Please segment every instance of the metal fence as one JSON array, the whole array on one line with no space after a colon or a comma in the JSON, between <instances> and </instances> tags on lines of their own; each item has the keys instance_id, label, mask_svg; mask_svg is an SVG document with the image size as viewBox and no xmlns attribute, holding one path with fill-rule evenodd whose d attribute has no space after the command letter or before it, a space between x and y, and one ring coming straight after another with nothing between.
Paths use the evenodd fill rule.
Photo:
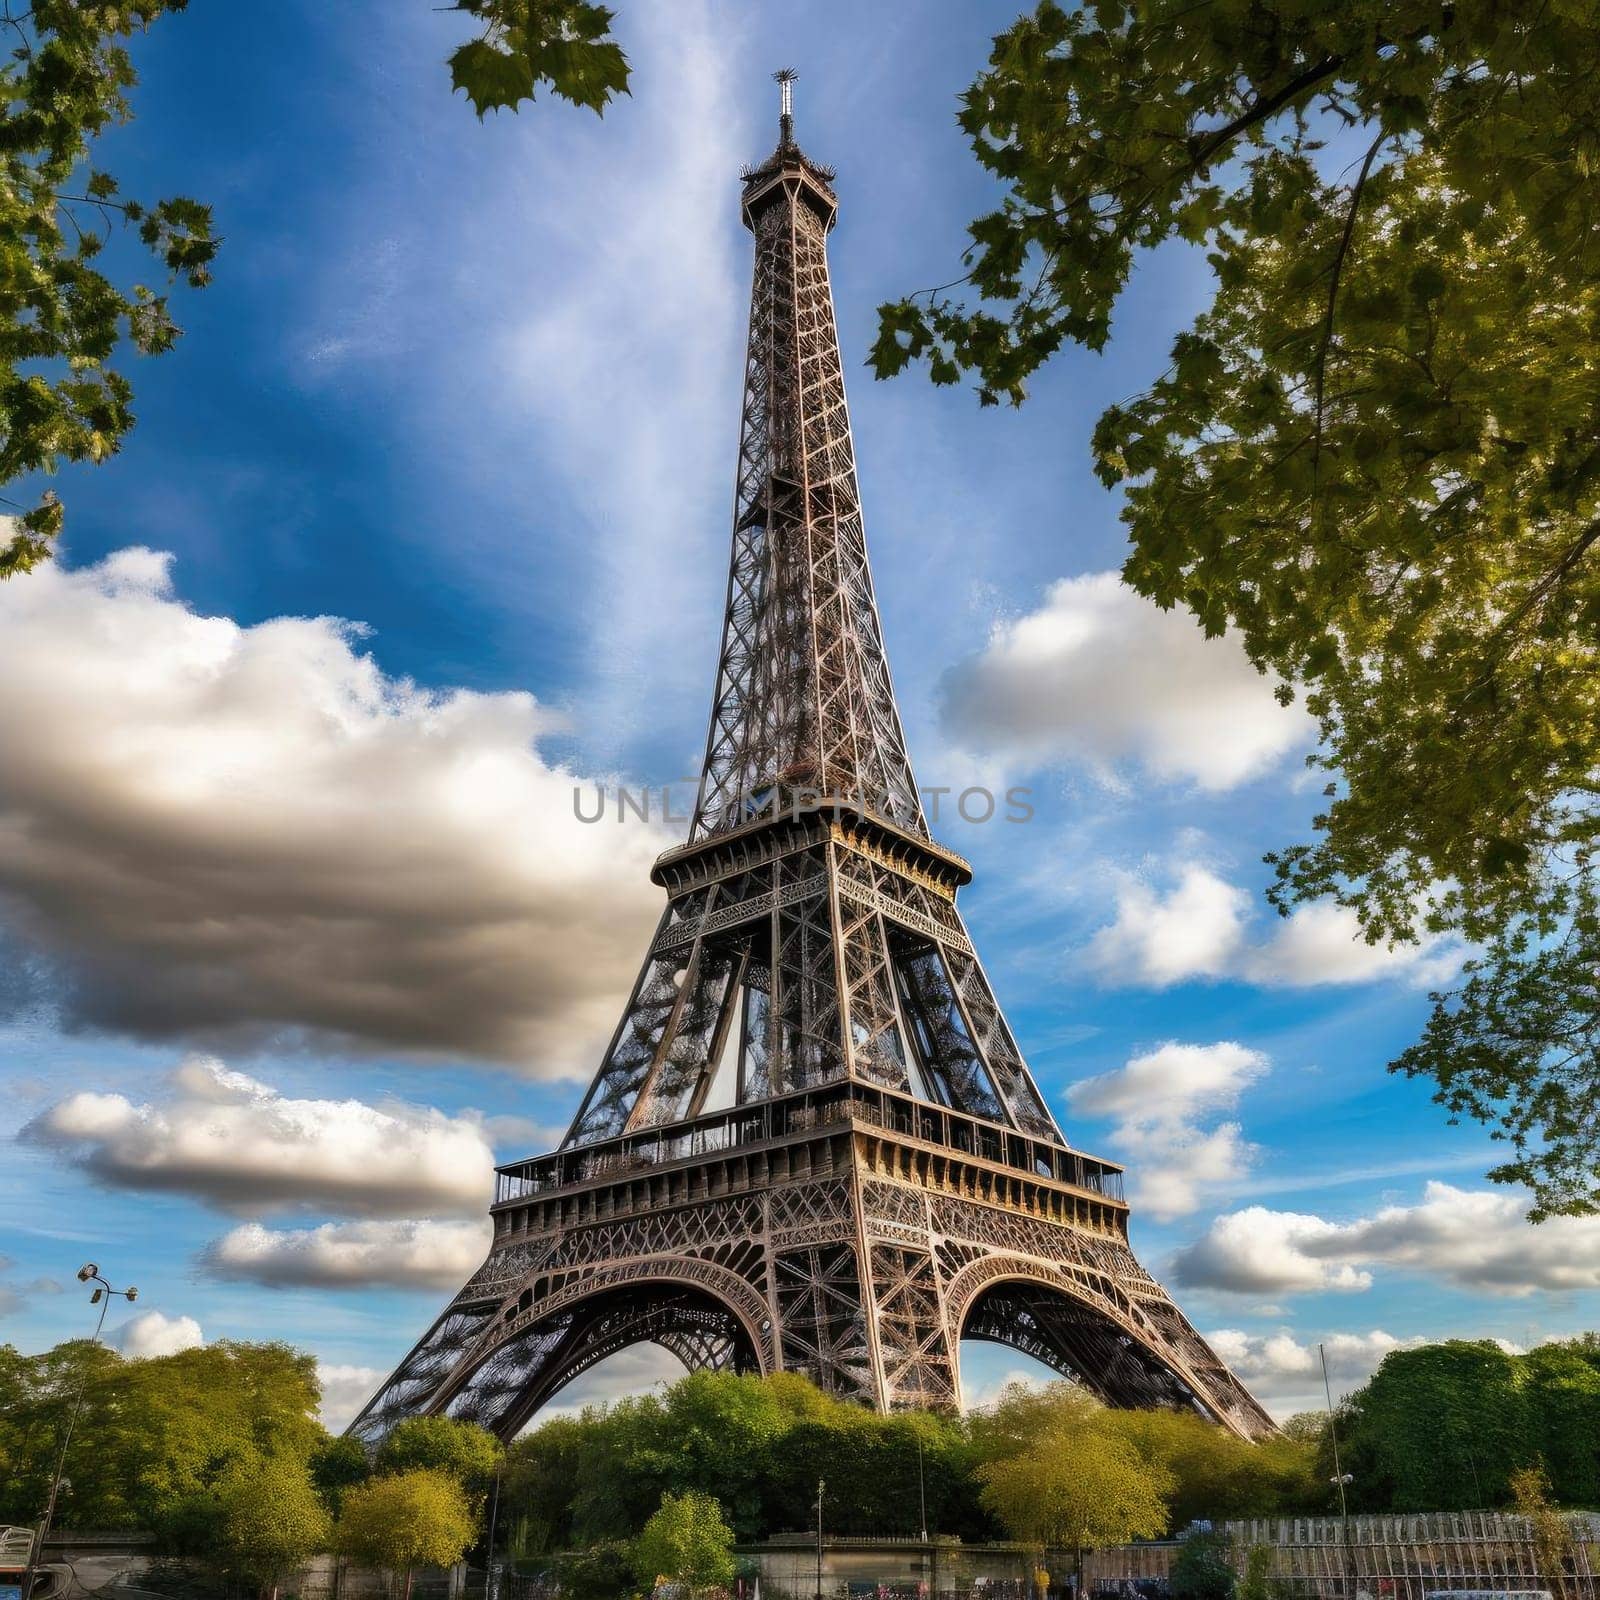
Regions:
<instances>
[{"instance_id":1,"label":"metal fence","mask_svg":"<svg viewBox=\"0 0 1600 1600\"><path fill-rule=\"evenodd\" d=\"M1361 1594L1373 1600L1421 1600L1438 1590L1482 1590L1504 1595L1519 1590L1546 1589L1565 1600L1600 1600L1600 1517L1581 1513L1566 1517L1571 1546L1559 1572L1541 1570L1531 1527L1526 1518L1501 1513L1466 1512L1341 1518L1256 1519L1217 1525L1231 1540L1233 1562L1242 1571L1250 1549L1260 1547L1272 1552L1268 1575L1277 1594L1301 1600L1353 1600ZM1159 1594L1181 1543L1175 1541L1109 1548L1085 1553L1085 1587L1101 1593Z\"/></svg>"}]
</instances>

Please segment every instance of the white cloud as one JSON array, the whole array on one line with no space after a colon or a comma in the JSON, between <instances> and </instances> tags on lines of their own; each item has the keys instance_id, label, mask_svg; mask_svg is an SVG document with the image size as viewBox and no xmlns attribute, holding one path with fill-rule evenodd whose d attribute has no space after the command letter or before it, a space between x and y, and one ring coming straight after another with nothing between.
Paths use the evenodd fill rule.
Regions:
<instances>
[{"instance_id":1,"label":"white cloud","mask_svg":"<svg viewBox=\"0 0 1600 1600\"><path fill-rule=\"evenodd\" d=\"M1471 1293L1513 1297L1600 1288L1600 1217L1557 1217L1536 1225L1527 1221L1528 1199L1510 1191L1469 1191L1433 1180L1419 1204L1387 1206L1367 1217L1340 1224L1312 1215L1252 1207L1217 1218L1205 1234L1174 1257L1173 1276L1180 1285L1244 1293L1280 1294L1331 1289L1362 1290L1374 1283L1373 1267L1390 1267L1429 1277Z\"/></svg>"},{"instance_id":2,"label":"white cloud","mask_svg":"<svg viewBox=\"0 0 1600 1600\"><path fill-rule=\"evenodd\" d=\"M1239 1123L1226 1122L1209 1129L1172 1125L1128 1144L1136 1161L1130 1191L1142 1211L1159 1222L1194 1212L1209 1198L1234 1186L1256 1161L1257 1147L1243 1137ZM1120 1129L1115 1136L1122 1143L1127 1137Z\"/></svg>"},{"instance_id":3,"label":"white cloud","mask_svg":"<svg viewBox=\"0 0 1600 1600\"><path fill-rule=\"evenodd\" d=\"M1188 1045L1171 1042L1129 1060L1123 1068L1078 1081L1067 1091L1074 1110L1090 1116L1145 1120L1186 1121L1199 1112L1234 1106L1242 1090L1269 1070L1266 1056L1229 1040L1206 1046Z\"/></svg>"},{"instance_id":4,"label":"white cloud","mask_svg":"<svg viewBox=\"0 0 1600 1600\"><path fill-rule=\"evenodd\" d=\"M1313 724L1303 710L1278 705L1272 680L1257 671L1233 638L1208 639L1186 610L1164 611L1126 586L1114 572L1104 572L1059 581L1051 586L1040 609L996 626L984 651L951 671L945 679L942 721L949 736L971 748L1039 761L1077 761L1114 781L1117 767L1135 762L1160 779L1188 781L1210 791L1227 790L1261 774L1314 736Z\"/></svg>"},{"instance_id":5,"label":"white cloud","mask_svg":"<svg viewBox=\"0 0 1600 1600\"><path fill-rule=\"evenodd\" d=\"M1056 1374L1033 1367L1000 1368L969 1379L966 1370L966 1347L962 1351L963 1360L962 1410L968 1413L993 1407L1011 1389L1039 1390L1060 1379Z\"/></svg>"},{"instance_id":6,"label":"white cloud","mask_svg":"<svg viewBox=\"0 0 1600 1600\"><path fill-rule=\"evenodd\" d=\"M318 1410L319 1417L325 1427L335 1433L342 1431L375 1393L379 1385L388 1375L385 1369L349 1364L330 1363L318 1359L317 1373L321 1389L321 1400Z\"/></svg>"},{"instance_id":7,"label":"white cloud","mask_svg":"<svg viewBox=\"0 0 1600 1600\"><path fill-rule=\"evenodd\" d=\"M102 1182L124 1188L189 1194L241 1215L290 1210L330 1210L358 1216L397 1217L424 1211L478 1217L493 1192L493 1154L479 1122L397 1102L378 1108L356 1100L293 1099L211 1058L189 1058L172 1076L166 1098L138 1105L121 1095L82 1091L46 1109L23 1129L23 1138L56 1149Z\"/></svg>"},{"instance_id":8,"label":"white cloud","mask_svg":"<svg viewBox=\"0 0 1600 1600\"><path fill-rule=\"evenodd\" d=\"M208 1246L202 1254L202 1265L215 1276L259 1283L270 1287L291 1286L342 1288L381 1286L457 1289L483 1261L493 1234L487 1216L481 1221L388 1220L327 1223L308 1229L272 1230L255 1223L241 1225Z\"/></svg>"},{"instance_id":9,"label":"white cloud","mask_svg":"<svg viewBox=\"0 0 1600 1600\"><path fill-rule=\"evenodd\" d=\"M1090 967L1106 981L1160 989L1193 978L1219 978L1229 974L1242 944L1250 907L1250 895L1204 868L1193 864L1181 867L1176 885L1164 896L1144 882L1126 878L1117 894L1115 920L1095 934L1087 951Z\"/></svg>"},{"instance_id":10,"label":"white cloud","mask_svg":"<svg viewBox=\"0 0 1600 1600\"><path fill-rule=\"evenodd\" d=\"M1263 1335L1223 1328L1206 1334L1207 1340L1235 1374L1280 1418L1301 1410L1321 1409L1325 1402L1321 1362L1316 1342L1301 1343L1286 1331ZM1397 1349L1415 1348L1429 1341L1420 1337L1403 1340L1376 1328L1370 1332L1331 1334L1322 1341L1327 1357L1329 1382L1335 1401L1367 1381L1386 1355Z\"/></svg>"},{"instance_id":11,"label":"white cloud","mask_svg":"<svg viewBox=\"0 0 1600 1600\"><path fill-rule=\"evenodd\" d=\"M646 873L663 840L653 828L579 823L572 808L576 775L545 761L531 742L555 723L529 694L426 690L386 675L358 646L361 631L331 618L281 618L246 627L193 613L173 595L166 556L130 548L87 570L48 566L0 592L0 899L33 958L49 963L65 1021L152 1037L230 1038L318 1035L362 1047L431 1056L467 1054L511 1062L534 1076L588 1075L660 903Z\"/></svg>"},{"instance_id":12,"label":"white cloud","mask_svg":"<svg viewBox=\"0 0 1600 1600\"><path fill-rule=\"evenodd\" d=\"M1272 918L1265 936L1253 917L1251 895L1199 862L1179 863L1168 887L1160 889L1143 879L1125 875L1117 885L1114 919L1095 933L1084 952L1089 966L1103 983L1161 989L1194 979L1237 979L1269 987L1298 987L1369 982L1396 976L1423 987L1446 981L1460 963L1459 948L1436 936L1392 948L1365 942L1354 910L1325 901L1299 907L1287 918Z\"/></svg>"},{"instance_id":13,"label":"white cloud","mask_svg":"<svg viewBox=\"0 0 1600 1600\"><path fill-rule=\"evenodd\" d=\"M1168 1042L1127 1062L1122 1068L1077 1082L1068 1089L1068 1102L1079 1115L1116 1119L1111 1135L1114 1146L1137 1158L1131 1174L1135 1197L1142 1210L1160 1221L1192 1212L1209 1196L1237 1181L1250 1166L1255 1152L1234 1120L1202 1127L1201 1118L1236 1106L1243 1091L1271 1069L1267 1056L1230 1040L1204 1046Z\"/></svg>"},{"instance_id":14,"label":"white cloud","mask_svg":"<svg viewBox=\"0 0 1600 1600\"><path fill-rule=\"evenodd\" d=\"M145 1359L169 1356L204 1343L201 1327L194 1318L187 1316L169 1317L157 1310L149 1310L137 1315L108 1334L107 1342L129 1359Z\"/></svg>"},{"instance_id":15,"label":"white cloud","mask_svg":"<svg viewBox=\"0 0 1600 1600\"><path fill-rule=\"evenodd\" d=\"M1459 948L1440 937L1425 937L1417 944L1390 947L1366 941L1354 909L1331 902L1315 902L1298 907L1287 919L1277 919L1274 933L1247 953L1238 967L1241 975L1261 985L1286 987L1367 982L1398 975L1419 988L1447 981L1460 964Z\"/></svg>"},{"instance_id":16,"label":"white cloud","mask_svg":"<svg viewBox=\"0 0 1600 1600\"><path fill-rule=\"evenodd\" d=\"M1207 1233L1176 1256L1173 1275L1179 1284L1254 1294L1279 1294L1325 1290L1356 1291L1371 1288L1372 1274L1346 1260L1329 1259L1310 1252L1338 1234L1338 1227L1316 1216L1254 1206L1215 1218Z\"/></svg>"}]
</instances>

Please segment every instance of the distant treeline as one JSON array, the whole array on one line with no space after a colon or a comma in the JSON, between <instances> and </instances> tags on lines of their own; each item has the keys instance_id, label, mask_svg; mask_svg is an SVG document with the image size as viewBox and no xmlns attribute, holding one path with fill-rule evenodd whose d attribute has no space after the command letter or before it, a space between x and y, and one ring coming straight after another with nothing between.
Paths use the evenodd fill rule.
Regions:
<instances>
[{"instance_id":1,"label":"distant treeline","mask_svg":"<svg viewBox=\"0 0 1600 1600\"><path fill-rule=\"evenodd\" d=\"M63 1469L57 1528L151 1531L163 1553L195 1558L213 1574L252 1581L261 1593L275 1592L311 1556L330 1550L401 1577L417 1566L450 1566L478 1540L486 1492L502 1467L503 1448L487 1431L443 1417L413 1418L396 1428L372 1457L356 1441L331 1435L314 1416L320 1399L315 1359L283 1344L222 1341L161 1358L129 1360L91 1341L75 1340L33 1357L0 1345L0 1524L38 1526L59 1461Z\"/></svg>"},{"instance_id":2,"label":"distant treeline","mask_svg":"<svg viewBox=\"0 0 1600 1600\"><path fill-rule=\"evenodd\" d=\"M1339 1412L1342 1465L1352 1476L1349 1492L1352 1510L1405 1512L1506 1506L1511 1502L1510 1477L1522 1466L1543 1465L1555 1500L1568 1508L1600 1508L1600 1335L1587 1333L1572 1339L1544 1344L1519 1355L1492 1341L1450 1341L1389 1354L1369 1383L1346 1399ZM1331 1475L1331 1461L1324 1441L1323 1458Z\"/></svg>"},{"instance_id":3,"label":"distant treeline","mask_svg":"<svg viewBox=\"0 0 1600 1600\"><path fill-rule=\"evenodd\" d=\"M1175 1529L1194 1519L1325 1512L1336 1507L1328 1421L1316 1413L1289 1420L1282 1436L1251 1447L1191 1414L1105 1411L1065 1384L1040 1394L1009 1393L998 1406L960 1416L930 1413L877 1414L831 1398L792 1374L765 1379L701 1373L651 1395L543 1423L507 1452L500 1501L501 1537L527 1556L634 1539L667 1494L694 1490L716 1497L741 1541L814 1526L818 1479L825 1479L824 1526L836 1535L911 1535L928 1530L974 1540L1014 1534L1036 1480L1042 1496L1099 1493ZM357 1445L331 1437L315 1420L315 1362L281 1344L220 1343L168 1357L135 1362L77 1340L32 1357L0 1345L0 1523L32 1524L41 1513L62 1432L81 1386L84 1401L57 1520L63 1527L150 1529L188 1543L214 1518L223 1486L273 1463L308 1482L336 1520L342 1491L365 1480L370 1467ZM1352 1510L1404 1512L1506 1506L1516 1469L1542 1465L1556 1503L1600 1508L1600 1337L1588 1335L1517 1354L1490 1342L1455 1341L1396 1352L1338 1410L1340 1454ZM1044 1482L1062 1455L1084 1465L1081 1483ZM480 1496L487 1467L457 1473Z\"/></svg>"},{"instance_id":4,"label":"distant treeline","mask_svg":"<svg viewBox=\"0 0 1600 1600\"><path fill-rule=\"evenodd\" d=\"M741 1541L815 1526L817 1480L825 1479L824 1526L839 1535L916 1535L923 1496L929 1530L976 1540L1012 1534L985 1496L987 1465L1016 1456L1043 1421L1017 1398L963 1417L924 1413L880 1415L831 1399L792 1375L761 1379L701 1373L662 1392L547 1422L520 1439L508 1452L507 1500L515 1542L528 1556L629 1538L668 1493L696 1489L717 1497ZM1418 1511L1502 1507L1512 1503L1511 1476L1521 1467L1543 1466L1554 1501L1568 1507L1600 1508L1600 1337L1588 1334L1515 1355L1492 1341L1453 1341L1390 1353L1371 1382L1347 1397L1337 1412L1341 1463L1351 1511ZM1338 1508L1328 1418L1313 1412L1289 1419L1280 1438L1250 1447L1196 1417L1169 1412L1103 1412L1066 1399L1048 1426L1060 1440L1123 1439L1160 1484L1169 1530L1195 1519L1324 1513Z\"/></svg>"},{"instance_id":5,"label":"distant treeline","mask_svg":"<svg viewBox=\"0 0 1600 1600\"><path fill-rule=\"evenodd\" d=\"M698 1490L717 1498L740 1541L815 1527L818 1480L824 1479L824 1527L837 1535L916 1536L925 1499L928 1530L973 1541L1011 1535L982 1500L984 1464L1014 1456L1044 1426L1115 1435L1150 1466L1171 1475L1170 1521L1179 1527L1196 1517L1262 1515L1283 1507L1320 1508L1325 1497L1316 1479L1316 1441L1288 1436L1252 1447L1190 1413L1105 1411L1065 1384L1043 1393L1009 1392L998 1406L962 1416L923 1412L880 1414L831 1398L792 1374L761 1378L705 1373L688 1376L664 1391L545 1422L510 1447L504 1499L516 1548L528 1555L629 1539L668 1493Z\"/></svg>"}]
</instances>

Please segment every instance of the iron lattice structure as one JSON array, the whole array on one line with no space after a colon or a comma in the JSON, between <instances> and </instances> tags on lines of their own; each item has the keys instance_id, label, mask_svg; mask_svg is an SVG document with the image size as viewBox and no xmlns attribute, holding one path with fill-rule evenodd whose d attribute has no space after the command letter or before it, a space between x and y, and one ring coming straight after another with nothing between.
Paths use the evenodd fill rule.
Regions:
<instances>
[{"instance_id":1,"label":"iron lattice structure","mask_svg":"<svg viewBox=\"0 0 1600 1600\"><path fill-rule=\"evenodd\" d=\"M786 87L782 137L772 157L743 176L743 216L756 242L729 594L704 769L689 839L652 869L669 901L611 1045L560 1149L499 1170L490 1256L351 1426L368 1441L417 1412L468 1417L509 1438L558 1389L605 1356L644 1339L664 1345L692 1368L802 1372L830 1391L881 1407L959 1405L958 1340L978 1337L1022 1349L1116 1404L1192 1406L1245 1437L1271 1431L1271 1421L1132 1255L1119 1167L1068 1147L1024 1063L954 903L969 867L929 837L895 704L868 562L824 242L838 210L831 176L794 144Z\"/></svg>"}]
</instances>

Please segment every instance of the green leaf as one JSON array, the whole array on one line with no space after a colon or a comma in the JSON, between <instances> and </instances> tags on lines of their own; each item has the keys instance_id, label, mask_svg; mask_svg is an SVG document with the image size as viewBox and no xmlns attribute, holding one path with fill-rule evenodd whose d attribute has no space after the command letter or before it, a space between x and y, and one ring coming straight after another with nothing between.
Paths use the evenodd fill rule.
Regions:
<instances>
[{"instance_id":1,"label":"green leaf","mask_svg":"<svg viewBox=\"0 0 1600 1600\"><path fill-rule=\"evenodd\" d=\"M490 110L515 109L522 101L534 99L534 70L526 57L492 45L481 39L463 44L448 58L453 89L466 93L480 119Z\"/></svg>"}]
</instances>

